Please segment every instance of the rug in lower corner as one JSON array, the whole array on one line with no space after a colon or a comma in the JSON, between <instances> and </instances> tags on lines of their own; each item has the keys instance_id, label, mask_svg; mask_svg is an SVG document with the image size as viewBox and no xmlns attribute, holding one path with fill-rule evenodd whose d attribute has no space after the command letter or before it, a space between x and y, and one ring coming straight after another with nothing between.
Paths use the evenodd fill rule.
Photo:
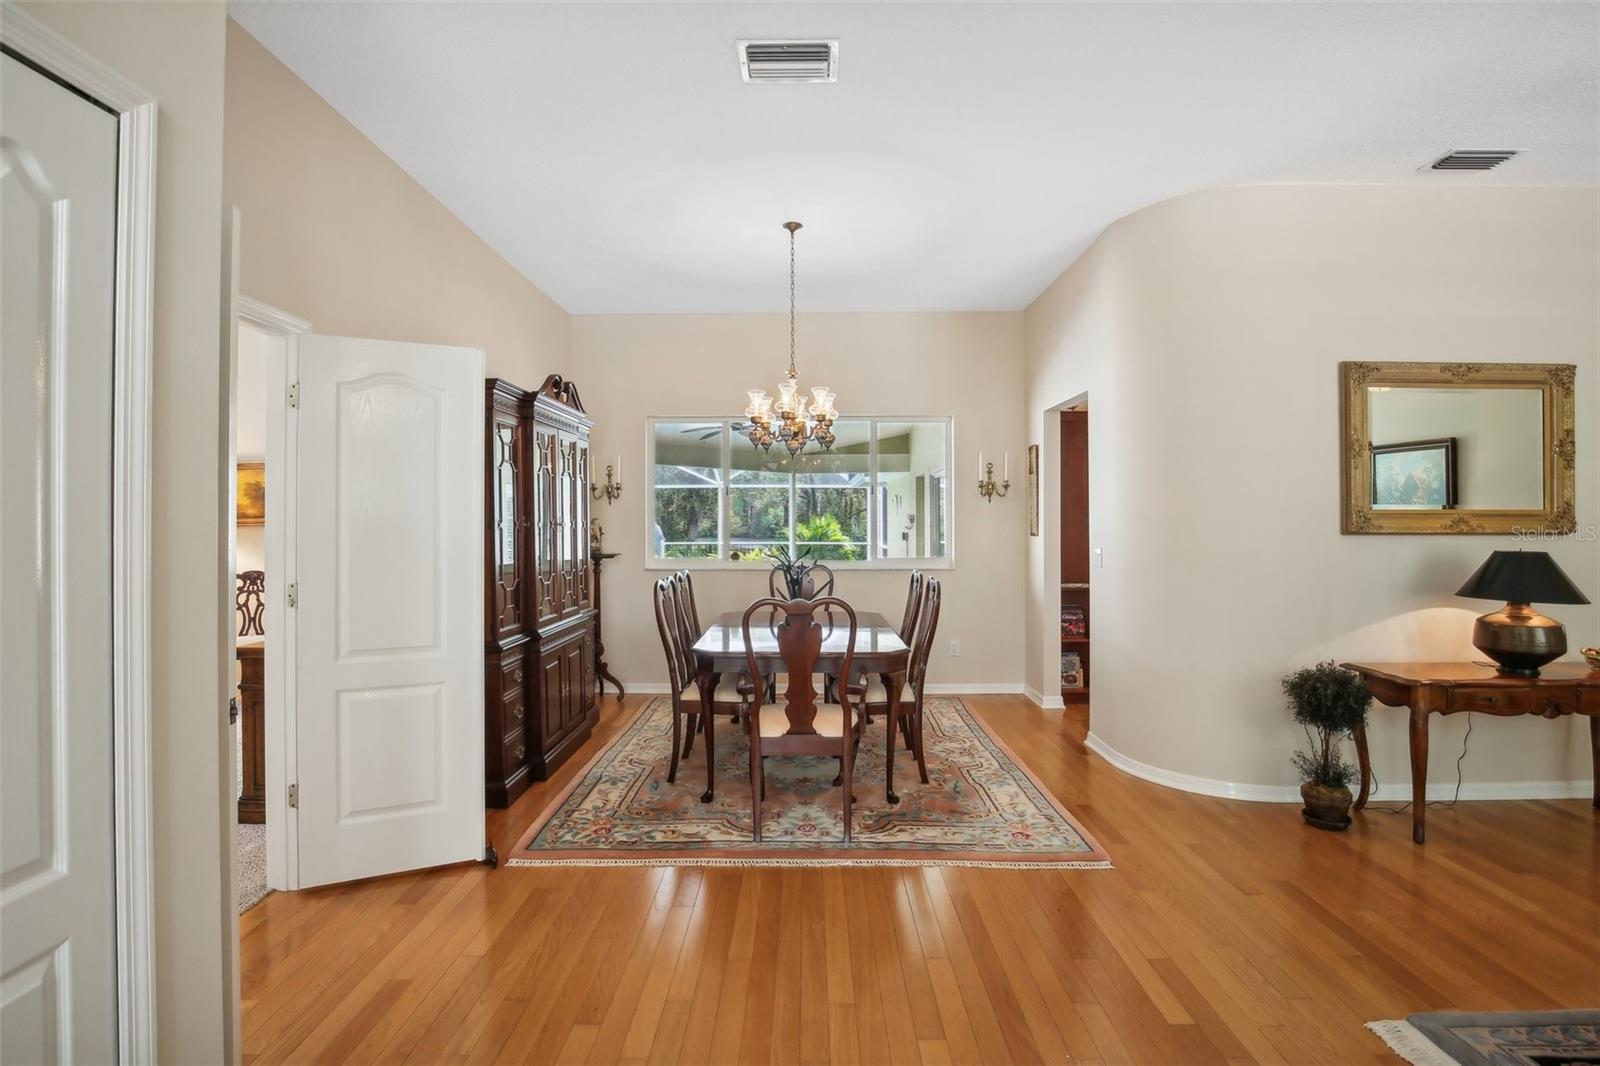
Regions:
<instances>
[{"instance_id":1,"label":"rug in lower corner","mask_svg":"<svg viewBox=\"0 0 1600 1066\"><path fill-rule=\"evenodd\" d=\"M836 757L783 756L767 759L762 843L753 842L748 742L743 729L722 716L715 722L716 788L712 803L700 801L706 786L705 737L696 737L692 753L681 761L675 783L668 783L672 730L671 700L657 697L552 802L522 837L505 865L862 866L982 866L1016 868L1109 868L1109 856L998 738L958 698L927 697L925 739L929 784L921 784L914 756L897 743L895 786L900 802L890 806L885 795L885 722L880 715L868 726L856 755L851 845L845 847Z\"/></svg>"},{"instance_id":2,"label":"rug in lower corner","mask_svg":"<svg viewBox=\"0 0 1600 1066\"><path fill-rule=\"evenodd\" d=\"M1412 1014L1403 1020L1389 1020L1369 1023L1367 1027L1383 1039L1394 1052L1415 1066L1576 1066L1600 1063L1600 1010L1572 1010L1491 1013L1473 1012L1436 1012Z\"/></svg>"}]
</instances>

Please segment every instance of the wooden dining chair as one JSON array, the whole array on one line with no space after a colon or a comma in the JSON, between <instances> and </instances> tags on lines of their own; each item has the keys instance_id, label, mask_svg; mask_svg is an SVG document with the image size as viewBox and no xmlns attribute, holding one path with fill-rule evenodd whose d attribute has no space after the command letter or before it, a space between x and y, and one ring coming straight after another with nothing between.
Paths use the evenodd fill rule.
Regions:
<instances>
[{"instance_id":1,"label":"wooden dining chair","mask_svg":"<svg viewBox=\"0 0 1600 1066\"><path fill-rule=\"evenodd\" d=\"M913 629L921 609L925 575L920 569L913 569L910 575L907 600L901 623L898 631L903 640L910 641Z\"/></svg>"},{"instance_id":2,"label":"wooden dining chair","mask_svg":"<svg viewBox=\"0 0 1600 1066\"><path fill-rule=\"evenodd\" d=\"M666 658L673 718L673 740L668 782L674 783L680 760L680 746L683 759L690 755L695 734L706 729L706 718L720 709L738 710L743 698L739 692L739 679L735 677L719 678L711 706L707 708L699 698L692 649L693 637L685 644L681 609L679 603L679 587L671 576L655 581L653 595L656 619ZM707 758L715 758L708 742ZM687 733L684 729L685 717L689 717ZM686 706L692 700L693 707Z\"/></svg>"},{"instance_id":3,"label":"wooden dining chair","mask_svg":"<svg viewBox=\"0 0 1600 1066\"><path fill-rule=\"evenodd\" d=\"M762 806L764 798L764 758L789 755L837 756L839 761L845 843L851 840L853 757L857 736L850 694L843 693L840 704L821 703L813 679L826 628L814 617L820 610L828 616L826 626L835 626L834 614L849 621L848 642L840 676L851 676L858 619L848 603L833 596L799 601L773 597L753 602L745 612L742 623L750 680L739 688L752 699L745 713L749 738L754 841L762 841ZM766 681L751 641L752 617L760 611L776 609L779 618L773 628L786 677L781 704L766 702Z\"/></svg>"},{"instance_id":4,"label":"wooden dining chair","mask_svg":"<svg viewBox=\"0 0 1600 1066\"><path fill-rule=\"evenodd\" d=\"M911 639L906 683L902 690L899 718L903 735L909 748L914 752L922 784L928 783L924 745L924 700L927 668L940 615L942 599L941 583L936 578L928 578L922 593L922 604ZM879 676L874 676L848 687L861 705L863 723L870 722L873 711L887 716L889 708L887 687Z\"/></svg>"},{"instance_id":5,"label":"wooden dining chair","mask_svg":"<svg viewBox=\"0 0 1600 1066\"><path fill-rule=\"evenodd\" d=\"M683 674L693 682L697 672L692 649L694 644L706 630L700 622L694 595L691 573L685 568L672 574L667 580L672 583L679 645L684 662ZM705 731L706 719L699 716L684 742L683 754L686 758L692 750L695 733ZM728 711L736 724L740 716L740 704L730 696L728 700L717 699L718 706Z\"/></svg>"},{"instance_id":6,"label":"wooden dining chair","mask_svg":"<svg viewBox=\"0 0 1600 1066\"><path fill-rule=\"evenodd\" d=\"M673 577L677 582L687 608L685 614L696 636L706 631L701 623L694 592L691 571L685 568L676 572Z\"/></svg>"},{"instance_id":7,"label":"wooden dining chair","mask_svg":"<svg viewBox=\"0 0 1600 1066\"><path fill-rule=\"evenodd\" d=\"M810 600L815 600L832 596L835 588L835 573L823 563L812 564L803 583L803 597ZM769 572L769 597L787 600L787 587L778 568L774 566Z\"/></svg>"}]
</instances>

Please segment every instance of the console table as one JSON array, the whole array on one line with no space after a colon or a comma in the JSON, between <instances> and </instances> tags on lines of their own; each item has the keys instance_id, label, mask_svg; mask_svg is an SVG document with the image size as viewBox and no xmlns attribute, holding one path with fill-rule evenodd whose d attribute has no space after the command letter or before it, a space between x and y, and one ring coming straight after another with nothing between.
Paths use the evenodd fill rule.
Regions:
<instances>
[{"instance_id":1,"label":"console table","mask_svg":"<svg viewBox=\"0 0 1600 1066\"><path fill-rule=\"evenodd\" d=\"M1588 715L1597 785L1593 804L1600 809L1600 670L1591 670L1583 663L1564 661L1547 664L1537 678L1500 676L1493 666L1464 662L1404 662L1344 663L1345 667L1359 674L1374 698L1386 705L1410 709L1410 754L1413 800L1413 841L1424 843L1430 714L1477 712L1499 716L1537 715L1551 719L1574 714ZM1365 728L1361 725L1354 731L1361 785L1354 809L1361 810L1368 800L1371 777Z\"/></svg>"}]
</instances>

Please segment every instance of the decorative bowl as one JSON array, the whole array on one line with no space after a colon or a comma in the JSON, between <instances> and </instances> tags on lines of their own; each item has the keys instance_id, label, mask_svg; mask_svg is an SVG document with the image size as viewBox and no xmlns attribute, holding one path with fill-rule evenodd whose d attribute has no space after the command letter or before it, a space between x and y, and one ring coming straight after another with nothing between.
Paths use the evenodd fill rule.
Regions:
<instances>
[{"instance_id":1,"label":"decorative bowl","mask_svg":"<svg viewBox=\"0 0 1600 1066\"><path fill-rule=\"evenodd\" d=\"M1595 647L1581 648L1581 652L1590 667L1595 669L1600 670L1600 648Z\"/></svg>"}]
</instances>

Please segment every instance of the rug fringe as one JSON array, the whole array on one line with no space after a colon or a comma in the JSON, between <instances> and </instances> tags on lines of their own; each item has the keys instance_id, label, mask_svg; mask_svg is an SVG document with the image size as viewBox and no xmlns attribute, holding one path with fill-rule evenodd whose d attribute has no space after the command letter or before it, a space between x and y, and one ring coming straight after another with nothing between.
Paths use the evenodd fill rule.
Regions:
<instances>
[{"instance_id":1,"label":"rug fringe","mask_svg":"<svg viewBox=\"0 0 1600 1066\"><path fill-rule=\"evenodd\" d=\"M737 858L713 857L597 858L543 859L511 858L501 864L506 867L535 867L548 866L597 868L610 866L631 867L946 867L1000 869L1113 869L1110 861L1010 861L942 859L832 859L764 857Z\"/></svg>"},{"instance_id":2,"label":"rug fringe","mask_svg":"<svg viewBox=\"0 0 1600 1066\"><path fill-rule=\"evenodd\" d=\"M1418 1029L1405 1020L1382 1020L1367 1023L1365 1027L1382 1039L1393 1052L1414 1066L1459 1066L1457 1060L1444 1053Z\"/></svg>"}]
</instances>

